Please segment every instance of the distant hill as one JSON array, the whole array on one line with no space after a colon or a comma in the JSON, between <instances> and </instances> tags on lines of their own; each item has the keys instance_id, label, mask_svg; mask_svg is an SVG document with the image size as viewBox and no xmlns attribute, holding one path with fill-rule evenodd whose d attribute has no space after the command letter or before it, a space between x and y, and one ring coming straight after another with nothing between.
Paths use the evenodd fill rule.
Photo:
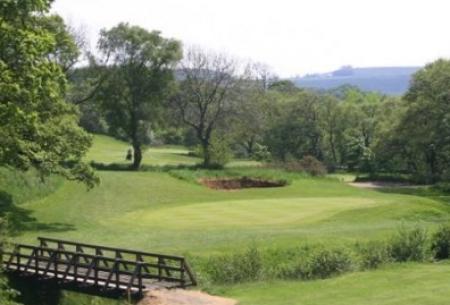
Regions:
<instances>
[{"instance_id":1,"label":"distant hill","mask_svg":"<svg viewBox=\"0 0 450 305\"><path fill-rule=\"evenodd\" d=\"M390 95L401 95L405 93L408 88L412 75L421 67L388 67L366 68L354 68L350 66L344 66L338 70L328 73L307 75L303 77L298 77L291 79L297 86L304 88L308 88L328 90L344 85L350 85L355 86L365 91L375 91Z\"/></svg>"}]
</instances>

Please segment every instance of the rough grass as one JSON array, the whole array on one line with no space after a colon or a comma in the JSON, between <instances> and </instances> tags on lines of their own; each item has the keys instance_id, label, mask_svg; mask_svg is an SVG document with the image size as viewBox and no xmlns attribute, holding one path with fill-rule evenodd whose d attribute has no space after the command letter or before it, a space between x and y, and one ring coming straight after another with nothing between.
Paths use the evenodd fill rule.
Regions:
<instances>
[{"instance_id":1,"label":"rough grass","mask_svg":"<svg viewBox=\"0 0 450 305\"><path fill-rule=\"evenodd\" d=\"M271 172L258 168L233 168L219 172L182 170L167 172L162 171L130 172L100 171L101 185L88 192L84 185L73 182L59 182L47 188L45 192L27 195L15 202L28 215L21 220L27 222L16 241L33 242L38 235L152 251L203 257L245 248L250 243L262 248L288 248L305 243L340 244L384 238L394 232L401 225L408 227L419 223L425 227L432 228L449 220L450 210L447 197L423 189L415 190L370 190L354 188L339 179L323 178L311 178L295 174L286 176L278 171ZM237 297L244 304L350 304L417 304L402 296L410 290L395 292L395 288L387 285L386 297L393 297L393 302L383 298L371 303L362 296L371 297L372 292L371 283L384 294L382 280L384 276L400 277L396 282L398 290L403 276L406 283L416 276L430 282L430 288L436 281L442 287L444 272L440 272L434 265L409 265L406 269L396 269L346 275L342 278L310 283L279 282L275 283L262 283L231 288L225 291L228 295ZM264 173L272 177L280 175L291 181L287 187L264 189L250 189L228 192L213 190L195 183L195 179L200 176L229 175L231 171L237 175ZM96 136L94 146L86 159L101 162L123 162L128 145L106 137ZM185 150L178 148L157 148L146 151L143 162L150 165L193 164L199 160L188 156ZM27 193L27 186L18 184L13 180L5 180L4 173L0 171L0 181L7 181L2 190L16 194ZM439 304L440 296L433 292L421 293L437 303L421 302L421 304ZM336 303L332 293L342 294L342 303ZM417 295L419 289L410 289ZM447 265L439 267L450 269ZM429 275L425 276L428 267Z\"/></svg>"}]
</instances>

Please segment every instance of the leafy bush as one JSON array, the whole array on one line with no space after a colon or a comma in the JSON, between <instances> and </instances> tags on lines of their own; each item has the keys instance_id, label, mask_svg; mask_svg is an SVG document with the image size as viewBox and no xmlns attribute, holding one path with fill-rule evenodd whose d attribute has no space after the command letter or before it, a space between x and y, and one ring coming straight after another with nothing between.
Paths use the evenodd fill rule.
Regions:
<instances>
[{"instance_id":1,"label":"leafy bush","mask_svg":"<svg viewBox=\"0 0 450 305\"><path fill-rule=\"evenodd\" d=\"M256 143L252 157L254 160L259 161L269 161L271 158L271 154L267 146Z\"/></svg>"},{"instance_id":2,"label":"leafy bush","mask_svg":"<svg viewBox=\"0 0 450 305\"><path fill-rule=\"evenodd\" d=\"M230 148L229 142L225 139L221 138L213 137L209 148L210 160L210 164L212 168L222 168L231 160L232 156L232 152Z\"/></svg>"},{"instance_id":3,"label":"leafy bush","mask_svg":"<svg viewBox=\"0 0 450 305\"><path fill-rule=\"evenodd\" d=\"M398 230L396 235L391 239L390 244L391 257L396 261L400 262L411 261L425 261L429 257L429 253L427 233L425 229L421 227L416 227L412 229L408 229L403 227Z\"/></svg>"},{"instance_id":4,"label":"leafy bush","mask_svg":"<svg viewBox=\"0 0 450 305\"><path fill-rule=\"evenodd\" d=\"M346 250L342 249L321 249L310 256L306 263L303 263L299 266L305 268L301 273L307 278L313 279L318 278L326 278L331 276L338 275L351 270L353 265L352 257L350 253Z\"/></svg>"},{"instance_id":5,"label":"leafy bush","mask_svg":"<svg viewBox=\"0 0 450 305\"><path fill-rule=\"evenodd\" d=\"M206 263L205 270L211 282L216 283L239 283L249 281L256 280L260 277L263 265L261 255L259 251L256 247L250 247L246 252L210 257Z\"/></svg>"},{"instance_id":6,"label":"leafy bush","mask_svg":"<svg viewBox=\"0 0 450 305\"><path fill-rule=\"evenodd\" d=\"M437 190L444 193L450 193L450 183L448 182L440 182L442 183L438 183L433 187Z\"/></svg>"},{"instance_id":7,"label":"leafy bush","mask_svg":"<svg viewBox=\"0 0 450 305\"><path fill-rule=\"evenodd\" d=\"M390 250L387 244L383 242L370 242L363 245L357 245L356 248L359 257L359 261L361 269L365 270L366 269L377 269L380 265L391 262L392 259L390 255Z\"/></svg>"},{"instance_id":8,"label":"leafy bush","mask_svg":"<svg viewBox=\"0 0 450 305\"><path fill-rule=\"evenodd\" d=\"M304 158L299 161L299 165L303 168L303 170L313 176L322 176L326 174L327 170L323 163L312 156L305 156Z\"/></svg>"},{"instance_id":9,"label":"leafy bush","mask_svg":"<svg viewBox=\"0 0 450 305\"><path fill-rule=\"evenodd\" d=\"M282 279L306 279L305 270L308 269L304 267L307 259L314 250L308 245L301 245L303 246L287 249L281 248L269 249L263 253L264 268L263 271L263 278L270 280L275 278Z\"/></svg>"},{"instance_id":10,"label":"leafy bush","mask_svg":"<svg viewBox=\"0 0 450 305\"><path fill-rule=\"evenodd\" d=\"M324 176L327 172L326 166L323 163L312 156L306 156L299 160L289 160L278 166L284 167L287 171L298 172L305 172L312 176Z\"/></svg>"},{"instance_id":11,"label":"leafy bush","mask_svg":"<svg viewBox=\"0 0 450 305\"><path fill-rule=\"evenodd\" d=\"M446 225L440 227L437 232L433 235L431 244L431 248L433 252L436 259L448 259L450 256L450 225Z\"/></svg>"}]
</instances>

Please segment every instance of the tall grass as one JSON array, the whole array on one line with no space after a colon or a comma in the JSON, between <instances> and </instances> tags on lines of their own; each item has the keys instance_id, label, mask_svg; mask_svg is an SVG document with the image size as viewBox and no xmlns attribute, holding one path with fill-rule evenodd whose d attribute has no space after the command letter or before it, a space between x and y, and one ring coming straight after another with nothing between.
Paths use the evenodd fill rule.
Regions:
<instances>
[{"instance_id":1,"label":"tall grass","mask_svg":"<svg viewBox=\"0 0 450 305\"><path fill-rule=\"evenodd\" d=\"M334 246L330 247L323 245L312 246L307 244L289 249L259 249L253 246L246 250L217 256L212 256L204 260L196 261L196 266L200 271L205 282L216 284L231 284L261 280L290 279L306 280L315 279L322 279L340 275L344 273L356 270L376 269L383 265L390 263L400 263L410 261L420 262L432 259L433 253L430 241L430 237L422 227L418 226L411 229L399 228L397 233L386 240L363 243L338 247ZM445 235L439 234L434 235L433 240L442 239L447 243L449 235L446 228Z\"/></svg>"}]
</instances>

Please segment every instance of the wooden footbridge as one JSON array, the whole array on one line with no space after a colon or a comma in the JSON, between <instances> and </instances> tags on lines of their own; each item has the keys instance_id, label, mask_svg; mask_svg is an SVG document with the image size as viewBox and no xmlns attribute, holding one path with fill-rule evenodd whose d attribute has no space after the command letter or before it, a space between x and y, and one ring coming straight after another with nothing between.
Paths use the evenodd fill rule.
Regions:
<instances>
[{"instance_id":1,"label":"wooden footbridge","mask_svg":"<svg viewBox=\"0 0 450 305\"><path fill-rule=\"evenodd\" d=\"M184 257L143 252L74 242L48 238L39 237L39 246L16 244L12 252L3 252L3 266L6 271L46 278L52 278L65 283L73 283L84 286L93 286L99 288L103 291L116 290L142 295L144 290L159 288L183 288L196 285L195 277Z\"/></svg>"}]
</instances>

